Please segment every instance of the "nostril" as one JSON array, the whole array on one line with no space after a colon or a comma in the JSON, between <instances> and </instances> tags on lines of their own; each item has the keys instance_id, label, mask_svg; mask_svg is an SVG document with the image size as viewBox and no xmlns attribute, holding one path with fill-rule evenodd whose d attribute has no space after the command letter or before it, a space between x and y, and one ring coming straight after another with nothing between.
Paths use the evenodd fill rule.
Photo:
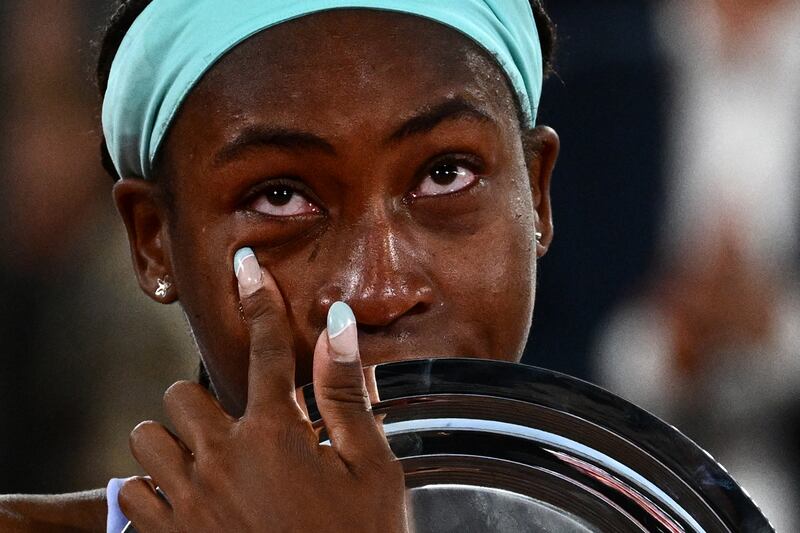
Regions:
<instances>
[{"instance_id":1,"label":"nostril","mask_svg":"<svg viewBox=\"0 0 800 533\"><path fill-rule=\"evenodd\" d=\"M358 331L365 334L369 335L378 333L381 330L385 328L385 326L358 324Z\"/></svg>"},{"instance_id":2,"label":"nostril","mask_svg":"<svg viewBox=\"0 0 800 533\"><path fill-rule=\"evenodd\" d=\"M416 304L402 315L401 316L421 314L430 306L424 302L419 302Z\"/></svg>"},{"instance_id":3,"label":"nostril","mask_svg":"<svg viewBox=\"0 0 800 533\"><path fill-rule=\"evenodd\" d=\"M358 331L365 334L376 334L384 332L396 322L404 317L416 315L424 313L429 306L426 302L418 302L406 311L379 323L374 323L358 322Z\"/></svg>"}]
</instances>

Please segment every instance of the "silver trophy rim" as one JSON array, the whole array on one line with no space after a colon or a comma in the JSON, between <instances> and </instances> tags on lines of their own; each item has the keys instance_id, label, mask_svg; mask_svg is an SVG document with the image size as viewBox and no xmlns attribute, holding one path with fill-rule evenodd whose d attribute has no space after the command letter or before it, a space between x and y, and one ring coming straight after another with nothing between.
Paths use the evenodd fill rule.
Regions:
<instances>
[{"instance_id":1,"label":"silver trophy rim","mask_svg":"<svg viewBox=\"0 0 800 533\"><path fill-rule=\"evenodd\" d=\"M724 468L709 454L677 429L647 411L600 387L572 376L539 367L502 361L470 358L427 358L386 363L373 366L379 401L373 405L373 411L391 421L394 413L440 405L464 403L516 405L550 412L614 436L620 442L627 442L651 460L675 482L687 489L681 494L665 489L667 501L675 497L678 501L671 510L683 515L673 522L677 527L645 529L656 531L688 531L775 532L758 507ZM413 468L422 462L422 478L432 461L459 460L459 454L417 455L397 446L404 436L416 432L435 444L451 445L446 437L462 433L470 440L489 439L488 447L463 456L474 466L486 458L495 460L486 467L492 470L503 464L514 465L502 453L504 437L507 445L530 447L525 439L542 441L545 431L531 437L524 434L539 431L533 424L510 424L505 435L498 435L496 426L482 428L482 421L488 420L485 412L480 415L468 415L449 421L446 427L431 427L432 417L395 421L383 425L391 446L407 473L420 474ZM301 388L310 419L319 432L321 443L327 443L327 435L314 398L313 384ZM419 481L406 482L408 487L421 486ZM685 515L696 510L703 519ZM124 532L135 532L130 522Z\"/></svg>"},{"instance_id":2,"label":"silver trophy rim","mask_svg":"<svg viewBox=\"0 0 800 533\"><path fill-rule=\"evenodd\" d=\"M759 508L725 469L713 457L676 428L643 409L592 383L555 371L528 365L503 361L468 358L429 358L380 364L373 367L380 401L372 406L377 415L416 402L428 402L438 398L488 398L505 401L514 401L546 409L575 418L608 431L632 443L688 485L702 502L710 508L720 522L708 530L751 531L775 531ZM311 421L321 429L321 440L327 440L313 394L313 385L306 385L302 390ZM397 451L390 437L390 443L401 461L412 461L416 458ZM703 531L704 527L689 527Z\"/></svg>"}]
</instances>

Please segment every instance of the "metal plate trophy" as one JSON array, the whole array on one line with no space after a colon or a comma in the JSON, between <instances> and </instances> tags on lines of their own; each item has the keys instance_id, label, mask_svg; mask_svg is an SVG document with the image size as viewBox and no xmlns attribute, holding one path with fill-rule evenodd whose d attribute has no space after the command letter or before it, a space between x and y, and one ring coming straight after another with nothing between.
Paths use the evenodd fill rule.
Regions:
<instances>
[{"instance_id":1,"label":"metal plate trophy","mask_svg":"<svg viewBox=\"0 0 800 533\"><path fill-rule=\"evenodd\" d=\"M374 368L380 401L372 407L383 420L384 430L393 451L404 467L414 532L536 532L559 533L584 532L760 532L774 531L757 506L713 458L673 427L632 404L594 385L559 373L525 365L474 359L432 359L383 364ZM321 429L321 443L328 439L314 401L312 386L306 386L304 392L312 421Z\"/></svg>"}]
</instances>

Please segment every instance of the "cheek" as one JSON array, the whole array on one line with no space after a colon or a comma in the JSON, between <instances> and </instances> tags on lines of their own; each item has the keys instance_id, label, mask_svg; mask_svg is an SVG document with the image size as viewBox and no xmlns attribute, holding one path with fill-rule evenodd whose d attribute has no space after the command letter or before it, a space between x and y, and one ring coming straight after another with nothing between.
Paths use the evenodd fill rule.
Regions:
<instances>
[{"instance_id":1,"label":"cheek","mask_svg":"<svg viewBox=\"0 0 800 533\"><path fill-rule=\"evenodd\" d=\"M319 288L322 283L320 273L305 259L299 256L281 257L271 257L268 252L264 263L273 275L284 299L294 342L295 354L295 380L298 385L310 383L312 378L313 352L318 337L325 325L326 312L319 304ZM303 274L298 276L298 271Z\"/></svg>"},{"instance_id":2,"label":"cheek","mask_svg":"<svg viewBox=\"0 0 800 533\"><path fill-rule=\"evenodd\" d=\"M445 253L437 253L436 260L438 270L442 273L440 281L446 304L459 316L457 320L471 328L484 345L482 352L491 358L518 361L524 348L530 325L533 307L536 269L531 233L525 224L515 217L499 217L494 223L475 234L467 237L456 246L448 246Z\"/></svg>"},{"instance_id":3,"label":"cheek","mask_svg":"<svg viewBox=\"0 0 800 533\"><path fill-rule=\"evenodd\" d=\"M185 313L205 365L211 376L220 400L228 412L233 415L238 415L245 404L245 397L249 351L249 338L247 328L241 316L236 283L232 268L232 254L230 240L226 231L193 231L176 228L172 241L181 245L173 248L172 261L179 292L180 303Z\"/></svg>"},{"instance_id":4,"label":"cheek","mask_svg":"<svg viewBox=\"0 0 800 533\"><path fill-rule=\"evenodd\" d=\"M501 335L495 340L501 348L501 353L516 360L520 358L526 342L532 318L536 274L534 254L526 229L513 226L496 239L486 263L486 277L489 281L486 290L491 291L494 304L493 312L497 326L495 332Z\"/></svg>"},{"instance_id":5,"label":"cheek","mask_svg":"<svg viewBox=\"0 0 800 533\"><path fill-rule=\"evenodd\" d=\"M246 398L250 340L247 326L241 315L237 285L232 265L232 257L241 246L249 246L256 250L260 263L274 278L286 305L296 349L296 378L299 384L310 381L314 343L324 324L325 317L316 304L320 277L309 260L309 250L302 246L280 246L273 249L272 233L255 232L244 229L233 220L215 225L206 225L207 221L215 218L198 211L179 217L180 223L173 227L170 238L173 243L173 269L180 293L180 302L185 312L200 352L220 400L228 412L233 415L241 414L246 403Z\"/></svg>"},{"instance_id":6,"label":"cheek","mask_svg":"<svg viewBox=\"0 0 800 533\"><path fill-rule=\"evenodd\" d=\"M525 347L531 323L535 296L536 264L535 231L535 217L532 197L526 171L521 159L517 157L519 166L510 173L513 177L499 184L494 196L498 201L492 208L490 221L483 223L480 231L461 247L462 252L457 263L450 265L455 273L460 267L470 278L463 280L463 287L469 287L469 302L475 320L481 320L484 327L482 332L492 343L492 357L500 359L519 360ZM462 268L468 264L472 268Z\"/></svg>"}]
</instances>

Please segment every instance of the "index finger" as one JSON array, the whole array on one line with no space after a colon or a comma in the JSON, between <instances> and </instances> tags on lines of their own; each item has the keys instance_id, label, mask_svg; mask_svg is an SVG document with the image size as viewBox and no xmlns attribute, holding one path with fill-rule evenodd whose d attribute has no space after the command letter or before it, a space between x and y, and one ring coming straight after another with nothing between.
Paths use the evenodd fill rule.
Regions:
<instances>
[{"instance_id":1,"label":"index finger","mask_svg":"<svg viewBox=\"0 0 800 533\"><path fill-rule=\"evenodd\" d=\"M250 332L250 352L248 374L248 393L246 413L263 412L274 412L276 408L281 406L288 407L291 403L296 409L294 379L295 367L292 336L284 300L273 278L268 271L260 266L252 248L246 247L237 251L234 257L234 266L243 313Z\"/></svg>"}]
</instances>

